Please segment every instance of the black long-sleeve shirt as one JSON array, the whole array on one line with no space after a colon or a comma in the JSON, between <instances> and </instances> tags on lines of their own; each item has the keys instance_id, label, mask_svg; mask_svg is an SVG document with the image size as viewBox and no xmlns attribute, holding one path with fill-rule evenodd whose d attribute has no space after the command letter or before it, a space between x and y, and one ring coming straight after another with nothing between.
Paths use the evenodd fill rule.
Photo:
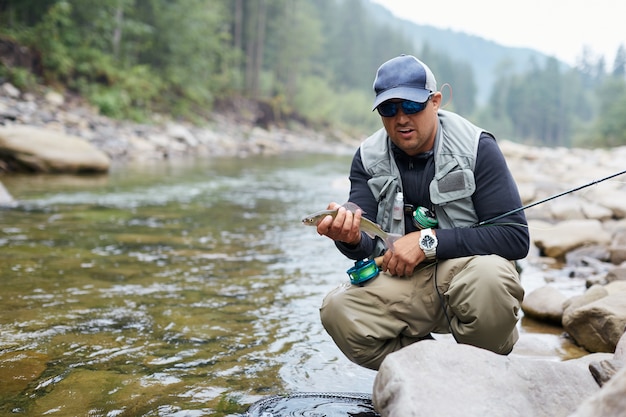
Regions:
<instances>
[{"instance_id":1,"label":"black long-sleeve shirt","mask_svg":"<svg viewBox=\"0 0 626 417\"><path fill-rule=\"evenodd\" d=\"M483 226L446 229L437 229L438 246L437 251L437 259L448 259L474 255L496 254L510 260L522 259L527 255L529 248L529 236L526 219L522 210ZM506 163L505 159L494 138L486 133L480 136L474 173L476 186L472 199L479 223L521 207L521 201L517 187ZM432 151L414 156L409 156L392 144L395 160L402 178L404 202L415 207L422 206L432 209L433 205L430 200L429 186L434 176L434 159ZM364 212L363 216L375 222L377 217L378 204L366 182L372 177L364 169L359 150L353 158L350 175L351 187L349 201L358 205ZM374 249L375 241L363 232L361 242L354 247L337 241L337 248L350 259L363 259L371 255ZM405 234L419 230L413 224L410 213L405 213Z\"/></svg>"}]
</instances>

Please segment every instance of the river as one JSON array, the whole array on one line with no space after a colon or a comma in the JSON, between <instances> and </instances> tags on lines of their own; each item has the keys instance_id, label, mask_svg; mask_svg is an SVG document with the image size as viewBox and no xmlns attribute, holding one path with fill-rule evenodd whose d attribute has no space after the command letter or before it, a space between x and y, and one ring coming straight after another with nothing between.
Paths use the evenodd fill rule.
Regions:
<instances>
[{"instance_id":1,"label":"river","mask_svg":"<svg viewBox=\"0 0 626 417\"><path fill-rule=\"evenodd\" d=\"M1 180L20 204L18 208L0 210L0 273L3 285L0 295L0 415L105 416L225 416L241 414L254 402L269 395L299 392L371 392L375 373L348 362L322 328L317 311L324 295L347 278L345 271L354 264L336 252L332 242L299 222L303 215L325 208L329 201L343 202L347 199L350 155L308 155L242 159L188 160L116 166L105 176L15 175ZM522 331L548 335L552 351L563 352L558 330L521 323Z\"/></svg>"}]
</instances>

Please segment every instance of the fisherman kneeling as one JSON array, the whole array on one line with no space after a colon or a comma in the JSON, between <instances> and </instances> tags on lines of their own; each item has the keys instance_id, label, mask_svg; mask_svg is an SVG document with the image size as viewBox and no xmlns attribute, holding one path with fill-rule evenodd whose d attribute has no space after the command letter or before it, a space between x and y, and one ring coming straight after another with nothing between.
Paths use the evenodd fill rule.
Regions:
<instances>
[{"instance_id":1,"label":"fisherman kneeling","mask_svg":"<svg viewBox=\"0 0 626 417\"><path fill-rule=\"evenodd\" d=\"M325 216L317 225L317 232L335 241L337 248L352 260L373 259L383 254L380 275L360 285L342 285L327 295L321 308L322 323L337 345L350 360L372 369L378 369L386 355L412 343L431 337L431 333L451 333L458 342L484 348L500 354L508 354L518 339L516 326L524 293L514 261L525 257L529 249L529 237L526 219L521 209L486 226L471 227L522 206L516 185L493 135L455 114L441 109L442 95L437 90L435 78L429 68L414 56L402 55L386 62L378 69L374 83L376 96L373 107L380 114L383 127L362 143L351 162L349 202L361 208L353 212L333 202L327 208L338 212L333 216ZM363 217L379 225L385 232L403 235L391 245L376 237L372 238L360 228ZM423 213L433 214L425 224L420 217Z\"/></svg>"}]
</instances>

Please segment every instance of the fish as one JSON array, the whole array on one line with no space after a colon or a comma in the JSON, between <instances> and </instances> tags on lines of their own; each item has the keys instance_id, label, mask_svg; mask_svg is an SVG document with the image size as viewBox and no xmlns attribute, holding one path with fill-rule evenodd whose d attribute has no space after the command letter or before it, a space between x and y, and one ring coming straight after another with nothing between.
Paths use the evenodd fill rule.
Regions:
<instances>
[{"instance_id":1,"label":"fish","mask_svg":"<svg viewBox=\"0 0 626 417\"><path fill-rule=\"evenodd\" d=\"M393 243L403 235L391 233L385 231L377 224L362 216L359 229L372 238L379 237L384 243L387 249L393 250ZM335 218L338 212L338 208L333 210L322 210L303 217L301 221L304 225L313 226L317 226L327 215ZM361 208L354 203L348 202L341 206L354 213Z\"/></svg>"}]
</instances>

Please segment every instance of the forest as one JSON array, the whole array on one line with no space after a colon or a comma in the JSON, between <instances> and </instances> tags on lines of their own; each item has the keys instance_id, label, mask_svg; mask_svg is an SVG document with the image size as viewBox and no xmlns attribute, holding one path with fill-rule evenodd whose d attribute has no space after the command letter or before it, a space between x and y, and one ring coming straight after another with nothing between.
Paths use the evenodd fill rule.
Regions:
<instances>
[{"instance_id":1,"label":"forest","mask_svg":"<svg viewBox=\"0 0 626 417\"><path fill-rule=\"evenodd\" d=\"M359 137L380 126L379 117L371 111L372 85L376 68L384 61L405 52L416 55L430 66L438 79L452 87L446 108L457 112L500 137L523 143L546 146L610 147L626 145L626 49L621 45L612 64L584 51L573 69L548 56L543 63L532 59L524 71L512 71L503 61L487 103L476 104L477 85L471 66L439 51L436 42L416 46L415 40L392 24L382 23L372 12L368 0L39 0L0 0L0 83L8 81L25 91L43 86L85 98L103 114L114 118L147 121L154 112L201 123L213 114L244 98L272 109L270 122L287 126L295 121L317 129L335 129Z\"/></svg>"}]
</instances>

